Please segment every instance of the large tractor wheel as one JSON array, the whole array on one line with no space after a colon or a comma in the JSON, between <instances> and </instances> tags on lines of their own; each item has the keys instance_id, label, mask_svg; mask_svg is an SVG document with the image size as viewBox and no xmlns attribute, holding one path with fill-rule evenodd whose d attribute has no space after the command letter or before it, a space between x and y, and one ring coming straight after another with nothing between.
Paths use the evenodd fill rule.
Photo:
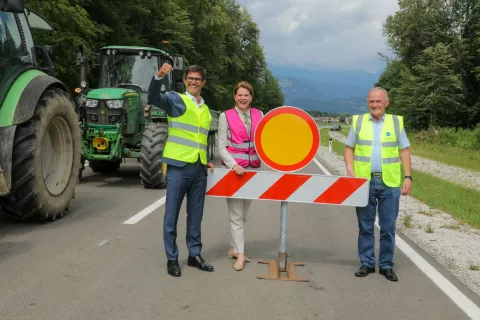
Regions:
<instances>
[{"instance_id":1,"label":"large tractor wheel","mask_svg":"<svg viewBox=\"0 0 480 320\"><path fill-rule=\"evenodd\" d=\"M80 168L81 150L80 132L76 115L72 103L63 91L59 89L49 89L44 92L37 105L33 118L17 127L14 140L12 164L12 189L10 195L0 198L0 205L5 212L18 220L32 220L36 218L53 220L63 217L64 211L68 209L69 202L73 198Z\"/></svg>"},{"instance_id":2,"label":"large tractor wheel","mask_svg":"<svg viewBox=\"0 0 480 320\"><path fill-rule=\"evenodd\" d=\"M120 168L121 162L122 161L105 161L93 160L89 160L89 165L93 172L107 173L111 173L115 172Z\"/></svg>"},{"instance_id":3,"label":"large tractor wheel","mask_svg":"<svg viewBox=\"0 0 480 320\"><path fill-rule=\"evenodd\" d=\"M168 125L165 123L149 123L145 129L142 140L140 159L140 169L141 167L140 175L142 182L145 188L165 188L165 175L166 171L162 161L164 147L168 134Z\"/></svg>"}]
</instances>

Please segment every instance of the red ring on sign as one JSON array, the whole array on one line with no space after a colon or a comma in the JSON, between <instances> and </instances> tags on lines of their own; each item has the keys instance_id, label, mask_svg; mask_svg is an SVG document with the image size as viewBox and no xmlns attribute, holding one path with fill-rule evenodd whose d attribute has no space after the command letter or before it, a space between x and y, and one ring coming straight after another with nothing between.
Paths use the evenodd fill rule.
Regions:
<instances>
[{"instance_id":1,"label":"red ring on sign","mask_svg":"<svg viewBox=\"0 0 480 320\"><path fill-rule=\"evenodd\" d=\"M297 171L302 169L309 164L314 157L318 149L320 142L320 134L317 125L311 116L304 111L295 107L285 106L283 107L279 107L274 109L269 112L262 118L257 127L254 138L256 151L261 160L268 166L274 170L288 172ZM293 114L298 116L307 122L308 126L310 127L313 138L312 146L310 151L304 159L292 165L282 165L275 162L266 156L265 152L261 144L261 137L264 127L271 119L280 114Z\"/></svg>"}]
</instances>

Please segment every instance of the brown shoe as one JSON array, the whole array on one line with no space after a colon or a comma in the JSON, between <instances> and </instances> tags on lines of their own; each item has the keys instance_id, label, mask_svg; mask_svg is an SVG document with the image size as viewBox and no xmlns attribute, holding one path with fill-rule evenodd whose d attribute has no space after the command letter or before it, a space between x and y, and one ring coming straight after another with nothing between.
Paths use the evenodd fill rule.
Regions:
<instances>
[{"instance_id":1,"label":"brown shoe","mask_svg":"<svg viewBox=\"0 0 480 320\"><path fill-rule=\"evenodd\" d=\"M236 271L240 271L244 269L244 265L245 261L243 258L244 261L242 261L238 259L237 260L233 267Z\"/></svg>"},{"instance_id":2,"label":"brown shoe","mask_svg":"<svg viewBox=\"0 0 480 320\"><path fill-rule=\"evenodd\" d=\"M228 255L227 255L229 259L237 259L238 255L235 253L234 252L234 248L232 247L231 246L228 252ZM245 262L250 262L250 259L249 258L245 256Z\"/></svg>"}]
</instances>

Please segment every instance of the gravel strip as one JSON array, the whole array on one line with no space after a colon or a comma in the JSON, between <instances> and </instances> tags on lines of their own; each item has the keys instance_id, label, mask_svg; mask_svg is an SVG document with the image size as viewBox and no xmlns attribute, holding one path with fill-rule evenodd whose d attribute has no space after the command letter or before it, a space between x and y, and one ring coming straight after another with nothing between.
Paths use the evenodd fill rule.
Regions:
<instances>
[{"instance_id":1,"label":"gravel strip","mask_svg":"<svg viewBox=\"0 0 480 320\"><path fill-rule=\"evenodd\" d=\"M480 297L480 271L469 270L471 266L480 266L480 230L473 229L468 226L454 219L448 214L442 211L432 209L425 204L409 196L401 196L399 215L397 221L397 228L405 235L436 260ZM321 145L317 154L333 175L346 176L346 171L343 156L328 152L328 148Z\"/></svg>"},{"instance_id":2,"label":"gravel strip","mask_svg":"<svg viewBox=\"0 0 480 320\"><path fill-rule=\"evenodd\" d=\"M480 173L457 167L433 161L434 160L427 159L412 155L412 167L417 170L424 172L436 177L453 182L457 184L466 186L473 189L480 191Z\"/></svg>"},{"instance_id":3,"label":"gravel strip","mask_svg":"<svg viewBox=\"0 0 480 320\"><path fill-rule=\"evenodd\" d=\"M427 173L438 178L453 182L459 185L465 186L480 191L480 173L433 161L434 160L427 159L412 155L412 168L419 171ZM340 141L344 143L346 141L346 137L339 133L330 131L329 134L332 138Z\"/></svg>"}]
</instances>

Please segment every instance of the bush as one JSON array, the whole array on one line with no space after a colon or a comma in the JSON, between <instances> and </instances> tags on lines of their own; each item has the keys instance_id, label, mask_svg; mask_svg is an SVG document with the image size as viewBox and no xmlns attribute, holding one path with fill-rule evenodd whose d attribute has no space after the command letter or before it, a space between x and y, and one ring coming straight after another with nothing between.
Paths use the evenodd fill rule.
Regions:
<instances>
[{"instance_id":1,"label":"bush","mask_svg":"<svg viewBox=\"0 0 480 320\"><path fill-rule=\"evenodd\" d=\"M454 128L441 128L438 132L436 139L436 143L443 145L452 146L456 146L458 141L459 136L458 135Z\"/></svg>"},{"instance_id":2,"label":"bush","mask_svg":"<svg viewBox=\"0 0 480 320\"><path fill-rule=\"evenodd\" d=\"M480 124L477 124L477 126L475 130L474 129L474 134L477 140L477 144L475 150L476 150L480 151Z\"/></svg>"},{"instance_id":3,"label":"bush","mask_svg":"<svg viewBox=\"0 0 480 320\"><path fill-rule=\"evenodd\" d=\"M480 150L479 145L480 147L480 139L478 139L476 132L471 130L466 130L460 129L457 136L457 141L456 146L463 149L474 150Z\"/></svg>"},{"instance_id":4,"label":"bush","mask_svg":"<svg viewBox=\"0 0 480 320\"><path fill-rule=\"evenodd\" d=\"M455 147L468 150L476 151L480 151L480 124L473 130L460 129L456 132L455 128L441 128L437 130L432 128L427 131L416 132L414 136L415 141L421 143L428 143L441 145Z\"/></svg>"},{"instance_id":5,"label":"bush","mask_svg":"<svg viewBox=\"0 0 480 320\"><path fill-rule=\"evenodd\" d=\"M433 128L431 128L427 131L423 131L417 132L416 131L414 140L418 142L431 143L436 143L436 136L437 134Z\"/></svg>"}]
</instances>

